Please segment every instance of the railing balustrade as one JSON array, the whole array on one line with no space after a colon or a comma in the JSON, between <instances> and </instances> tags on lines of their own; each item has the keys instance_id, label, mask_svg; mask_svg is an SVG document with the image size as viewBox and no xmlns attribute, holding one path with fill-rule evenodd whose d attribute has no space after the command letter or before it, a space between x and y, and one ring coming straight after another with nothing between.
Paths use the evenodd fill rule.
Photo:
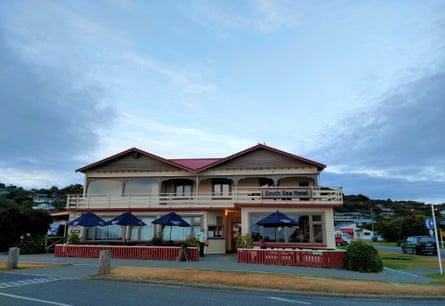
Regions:
<instances>
[{"instance_id":1,"label":"railing balustrade","mask_svg":"<svg viewBox=\"0 0 445 306\"><path fill-rule=\"evenodd\" d=\"M68 209L108 208L176 208L180 207L185 208L199 207L226 208L233 208L235 203L248 203L253 204L272 203L306 203L311 200L311 204L331 204L342 203L342 188L311 187L295 188L287 187L287 189L308 191L309 196L296 197L278 196L275 198L272 196L264 197L261 188L255 187L237 187L230 193L219 196L215 196L211 193L204 193L185 195L177 195L173 193L139 194L123 195L88 195L84 196L78 195L68 195L67 204ZM268 188L268 190L273 190L273 188Z\"/></svg>"},{"instance_id":2,"label":"railing balustrade","mask_svg":"<svg viewBox=\"0 0 445 306\"><path fill-rule=\"evenodd\" d=\"M237 256L237 263L262 264L296 266L313 267L328 268L343 268L346 255L346 252L342 250L286 250L238 249Z\"/></svg>"}]
</instances>

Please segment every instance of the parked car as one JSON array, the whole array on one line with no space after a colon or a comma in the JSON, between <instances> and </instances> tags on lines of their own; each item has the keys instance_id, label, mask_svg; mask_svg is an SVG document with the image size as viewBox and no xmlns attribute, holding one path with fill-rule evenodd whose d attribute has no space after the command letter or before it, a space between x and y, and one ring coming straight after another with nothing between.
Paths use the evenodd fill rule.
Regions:
<instances>
[{"instance_id":1,"label":"parked car","mask_svg":"<svg viewBox=\"0 0 445 306\"><path fill-rule=\"evenodd\" d=\"M345 246L349 245L350 239L348 234L343 233L339 232L341 233L336 233L335 238L336 246Z\"/></svg>"},{"instance_id":2,"label":"parked car","mask_svg":"<svg viewBox=\"0 0 445 306\"><path fill-rule=\"evenodd\" d=\"M425 255L426 254L438 255L437 254L436 240L429 236L408 236L406 240L401 243L401 247L402 253L410 253L419 255L421 254Z\"/></svg>"},{"instance_id":3,"label":"parked car","mask_svg":"<svg viewBox=\"0 0 445 306\"><path fill-rule=\"evenodd\" d=\"M384 240L382 236L380 235L375 235L372 237L372 241L375 242L384 242Z\"/></svg>"}]
</instances>

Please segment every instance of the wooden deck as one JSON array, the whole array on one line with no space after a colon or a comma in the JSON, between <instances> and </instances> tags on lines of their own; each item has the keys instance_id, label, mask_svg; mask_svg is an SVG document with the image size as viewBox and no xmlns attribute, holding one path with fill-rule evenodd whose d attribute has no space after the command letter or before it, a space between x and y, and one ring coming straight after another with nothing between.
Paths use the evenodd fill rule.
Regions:
<instances>
[{"instance_id":1,"label":"wooden deck","mask_svg":"<svg viewBox=\"0 0 445 306\"><path fill-rule=\"evenodd\" d=\"M286 250L280 249L238 249L237 256L237 262L240 263L263 264L295 266L331 268L343 268L346 255L346 251L336 250L296 250L290 249Z\"/></svg>"}]
</instances>

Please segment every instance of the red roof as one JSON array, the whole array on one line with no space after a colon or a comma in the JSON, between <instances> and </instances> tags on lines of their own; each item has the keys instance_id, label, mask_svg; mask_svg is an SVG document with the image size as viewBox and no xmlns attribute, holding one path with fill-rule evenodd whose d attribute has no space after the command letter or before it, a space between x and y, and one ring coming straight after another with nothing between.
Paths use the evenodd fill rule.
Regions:
<instances>
[{"instance_id":1,"label":"red roof","mask_svg":"<svg viewBox=\"0 0 445 306\"><path fill-rule=\"evenodd\" d=\"M179 168L181 168L189 171L198 172L205 170L241 156L261 148L279 154L316 166L319 170L323 170L326 166L326 165L289 153L268 146L263 144L258 144L256 145L224 158L201 158L179 159L166 159L161 157L136 148L131 148L129 149L88 165L76 170L76 172L83 172L101 165L116 158L132 152L153 158Z\"/></svg>"},{"instance_id":2,"label":"red roof","mask_svg":"<svg viewBox=\"0 0 445 306\"><path fill-rule=\"evenodd\" d=\"M220 160L222 158L197 158L195 159L168 159L171 161L184 167L195 171L196 170L207 167L207 166L216 162Z\"/></svg>"}]
</instances>

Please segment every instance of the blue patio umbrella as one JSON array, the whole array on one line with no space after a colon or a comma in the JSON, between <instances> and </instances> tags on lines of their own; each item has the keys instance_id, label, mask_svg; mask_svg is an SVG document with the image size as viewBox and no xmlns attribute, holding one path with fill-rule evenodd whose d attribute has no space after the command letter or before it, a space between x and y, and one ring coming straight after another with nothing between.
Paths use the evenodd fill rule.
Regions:
<instances>
[{"instance_id":1,"label":"blue patio umbrella","mask_svg":"<svg viewBox=\"0 0 445 306\"><path fill-rule=\"evenodd\" d=\"M90 212L88 212L73 220L68 223L69 226L76 226L78 225L88 227L98 226L102 226L107 225L107 222L102 219L95 214L89 211Z\"/></svg>"},{"instance_id":2,"label":"blue patio umbrella","mask_svg":"<svg viewBox=\"0 0 445 306\"><path fill-rule=\"evenodd\" d=\"M175 213L174 212L170 212L169 214L164 215L157 219L151 222L154 224L166 225L171 226L188 227L191 225L188 223L181 217Z\"/></svg>"},{"instance_id":3,"label":"blue patio umbrella","mask_svg":"<svg viewBox=\"0 0 445 306\"><path fill-rule=\"evenodd\" d=\"M187 222L181 217L175 213L174 212L170 212L169 214L164 215L157 219L151 222L154 224L157 224L165 226L170 226L170 241L171 239L172 227L175 226L184 227L188 227L191 225Z\"/></svg>"},{"instance_id":4,"label":"blue patio umbrella","mask_svg":"<svg viewBox=\"0 0 445 306\"><path fill-rule=\"evenodd\" d=\"M107 225L119 225L123 226L123 239L125 243L127 240L127 235L128 231L127 226L145 226L146 224L140 219L135 216L130 212L126 212L112 219L107 222Z\"/></svg>"},{"instance_id":5,"label":"blue patio umbrella","mask_svg":"<svg viewBox=\"0 0 445 306\"><path fill-rule=\"evenodd\" d=\"M299 223L295 220L289 217L282 213L277 210L277 211L267 216L261 220L257 222L257 225L261 225L265 227L274 227L275 229L275 240L277 240L277 233L276 228L282 226L286 227L298 225Z\"/></svg>"},{"instance_id":6,"label":"blue patio umbrella","mask_svg":"<svg viewBox=\"0 0 445 306\"><path fill-rule=\"evenodd\" d=\"M118 216L107 222L108 225L113 225L132 226L144 226L146 225L142 220L135 216L130 212L126 212Z\"/></svg>"},{"instance_id":7,"label":"blue patio umbrella","mask_svg":"<svg viewBox=\"0 0 445 306\"><path fill-rule=\"evenodd\" d=\"M261 220L257 222L257 225L261 225L265 227L270 227L289 226L293 226L298 225L298 222L282 213L277 210L277 211L269 215Z\"/></svg>"}]
</instances>

